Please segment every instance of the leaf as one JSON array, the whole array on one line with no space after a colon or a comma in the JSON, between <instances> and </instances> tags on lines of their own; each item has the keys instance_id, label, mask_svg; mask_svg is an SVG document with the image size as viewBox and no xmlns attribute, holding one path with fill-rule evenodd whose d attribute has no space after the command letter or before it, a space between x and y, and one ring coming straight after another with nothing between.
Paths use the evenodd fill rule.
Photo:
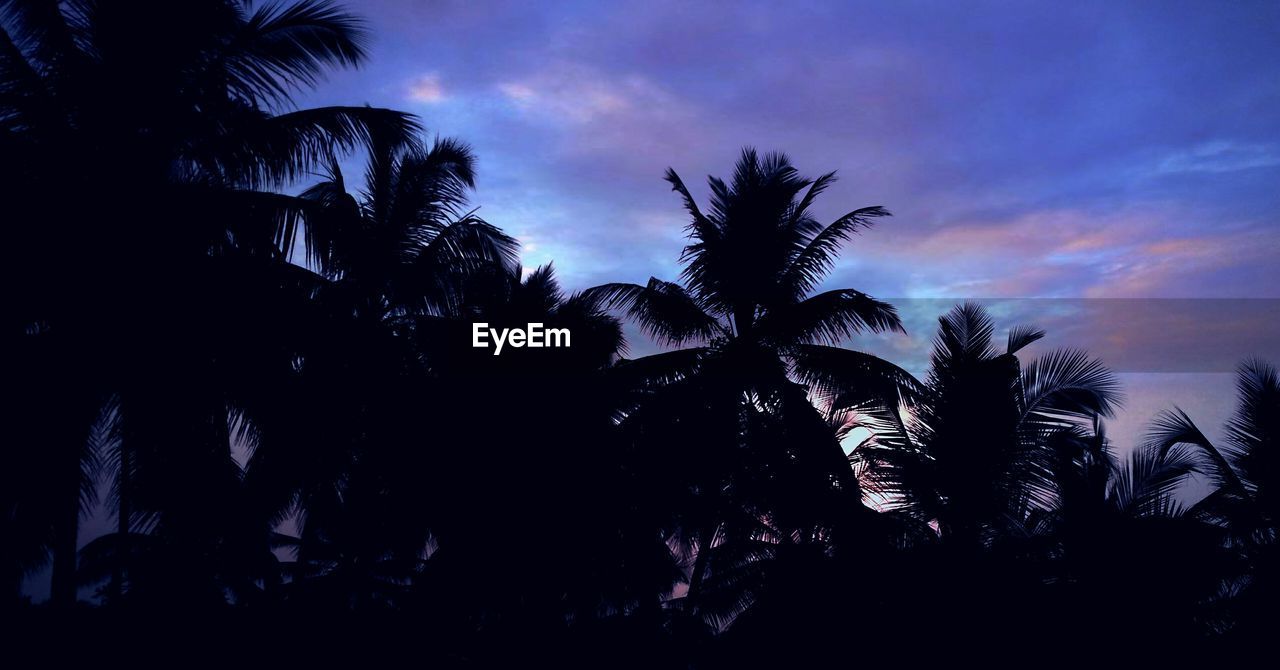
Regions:
<instances>
[{"instance_id":1,"label":"leaf","mask_svg":"<svg viewBox=\"0 0 1280 670\"><path fill-rule=\"evenodd\" d=\"M1175 409L1163 412L1157 416L1147 434L1144 447L1164 458L1177 445L1188 445L1196 447L1204 460L1196 467L1197 471L1207 476L1216 488L1228 490L1243 494L1245 489L1239 477L1226 458L1208 439L1187 414L1180 409Z\"/></svg>"},{"instance_id":2,"label":"leaf","mask_svg":"<svg viewBox=\"0 0 1280 670\"><path fill-rule=\"evenodd\" d=\"M781 305L769 310L757 323L757 330L761 336L769 338L780 344L823 342L834 345L855 334L866 331L875 332L894 331L906 334L895 307L852 289L838 289L818 294L798 303Z\"/></svg>"},{"instance_id":3,"label":"leaf","mask_svg":"<svg viewBox=\"0 0 1280 670\"><path fill-rule=\"evenodd\" d=\"M240 32L228 45L224 61L227 71L233 75L241 93L251 98L261 96L277 102L286 100L292 91L316 85L327 68L355 66L361 62L366 54L367 35L362 21L344 10L338 3L327 0L301 0L290 4L274 3L261 5L244 23Z\"/></svg>"},{"instance_id":4,"label":"leaf","mask_svg":"<svg viewBox=\"0 0 1280 670\"><path fill-rule=\"evenodd\" d=\"M323 107L303 110L272 116L254 110L241 112L220 135L197 143L187 152L188 159L231 184L247 188L256 188L280 186L330 165L334 152L348 152L358 148L369 148L377 144L409 142L422 129L414 116L394 110L368 107Z\"/></svg>"},{"instance_id":5,"label":"leaf","mask_svg":"<svg viewBox=\"0 0 1280 670\"><path fill-rule=\"evenodd\" d=\"M1112 372L1099 361L1079 350L1061 349L1047 353L1028 364L1021 373L1025 407L1023 417L1035 416L1047 421L1060 416L1091 419L1096 415L1110 417L1121 401L1120 387Z\"/></svg>"},{"instance_id":6,"label":"leaf","mask_svg":"<svg viewBox=\"0 0 1280 670\"><path fill-rule=\"evenodd\" d=\"M647 285L620 283L605 284L585 290L582 295L610 309L617 308L623 309L629 317L637 322L646 333L666 344L679 345L688 342L706 342L722 330L718 321L706 313L682 287L673 283L651 278Z\"/></svg>"},{"instance_id":7,"label":"leaf","mask_svg":"<svg viewBox=\"0 0 1280 670\"><path fill-rule=\"evenodd\" d=\"M841 245L859 231L871 227L875 218L892 216L884 207L876 206L861 208L848 213L831 223L805 243L786 268L779 282L791 295L797 297L805 295L816 287L834 266L836 253Z\"/></svg>"},{"instance_id":8,"label":"leaf","mask_svg":"<svg viewBox=\"0 0 1280 670\"><path fill-rule=\"evenodd\" d=\"M1031 327L1025 326L1016 326L1010 329L1008 336L1008 342L1006 353L1011 354L1015 354L1022 349L1045 336L1045 331Z\"/></svg>"}]
</instances>

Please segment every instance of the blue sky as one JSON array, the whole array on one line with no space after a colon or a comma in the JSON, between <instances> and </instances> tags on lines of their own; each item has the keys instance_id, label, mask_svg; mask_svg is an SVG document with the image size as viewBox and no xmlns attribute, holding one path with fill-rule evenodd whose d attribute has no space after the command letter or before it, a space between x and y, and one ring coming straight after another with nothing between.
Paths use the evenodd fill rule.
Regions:
<instances>
[{"instance_id":1,"label":"blue sky","mask_svg":"<svg viewBox=\"0 0 1280 670\"><path fill-rule=\"evenodd\" d=\"M1041 298L994 303L1001 325L1030 322L1050 330L1045 346L1085 346L1124 373L1130 401L1112 429L1118 440L1135 441L1152 412L1177 402L1213 431L1229 411L1233 363L1250 354L1280 359L1280 221L1280 2L1004 2L714 3L497 2L370 0L351 5L370 22L372 55L362 70L338 73L301 104L369 104L414 111L432 132L472 143L480 157L479 213L522 240L525 266L551 262L569 288L676 275L686 218L660 176L671 165L702 196L704 175L728 173L742 145L785 151L807 175L838 169L841 179L816 207L829 218L863 205L884 205L895 215L850 244L827 285L856 288L900 303L911 335L851 342L919 370L940 309L964 298ZM653 350L637 334L633 353Z\"/></svg>"}]
</instances>

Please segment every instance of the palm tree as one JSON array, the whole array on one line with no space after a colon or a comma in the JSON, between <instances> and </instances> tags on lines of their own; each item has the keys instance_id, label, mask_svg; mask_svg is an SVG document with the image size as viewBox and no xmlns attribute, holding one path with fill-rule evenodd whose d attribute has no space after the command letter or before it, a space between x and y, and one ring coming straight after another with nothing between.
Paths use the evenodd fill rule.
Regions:
<instances>
[{"instance_id":1,"label":"palm tree","mask_svg":"<svg viewBox=\"0 0 1280 670\"><path fill-rule=\"evenodd\" d=\"M121 409L170 419L167 434L158 425L119 443L139 458L124 459L140 468L142 455L159 454L171 481L189 473L224 478L156 495L182 498L189 513L172 513L166 526L198 524L205 494L234 484L229 448L227 384L237 377L212 365L246 351L214 339L227 325L267 313L258 297L304 282L284 264L289 213L274 196L254 189L277 186L314 169L334 150L354 148L375 136L407 136L417 128L410 116L388 110L339 107L289 111L289 95L316 83L328 66L353 66L364 57L364 34L357 20L327 1L257 6L231 0L112 2L6 0L0 15L0 143L6 158L1 178L12 223L3 261L7 286L20 279L29 289L5 299L4 350L17 361L46 350L48 364L70 372L72 396L45 397L41 411L17 410L67 424L66 440L37 432L23 436L32 447L62 454L28 475L60 491L60 500L76 500L96 456L84 450L100 409L117 398ZM77 505L62 503L45 545L55 548L55 601L73 601ZM31 528L46 523L12 517L43 513L26 501L6 502L12 524ZM247 285L247 276L232 269L247 269L266 284ZM29 377L12 377L14 387L36 383Z\"/></svg>"},{"instance_id":2,"label":"palm tree","mask_svg":"<svg viewBox=\"0 0 1280 670\"><path fill-rule=\"evenodd\" d=\"M419 487L421 470L395 461L408 444L420 442L423 416L432 416L441 388L430 379L428 362L416 339L417 321L456 309L463 279L477 272L504 272L515 265L515 241L465 209L469 192L474 186L475 160L468 147L449 138L429 144L396 136L375 135L371 140L363 190L353 196L335 160L328 161L326 178L297 196L275 198L284 216L282 252L305 266L311 288L305 299L307 310L294 318L302 325L288 337L296 356L277 386L266 384L244 398L244 439L255 447L243 475L248 492L271 527L294 515L300 524L295 595L349 608L391 603L420 567L422 551L430 536L418 499L395 498Z\"/></svg>"},{"instance_id":3,"label":"palm tree","mask_svg":"<svg viewBox=\"0 0 1280 670\"><path fill-rule=\"evenodd\" d=\"M245 480L278 518L298 510L302 522L292 599L340 607L407 606L411 592L432 594L428 603L456 602L453 612L475 611L484 616L511 616L514 602L520 611L560 612L565 606L592 613L605 602L620 612L656 600L665 573L661 566L632 575L621 567L662 557L640 527L623 524L627 512L618 497L625 489L612 440L614 405L604 372L625 345L618 325L591 296L564 296L549 266L521 278L513 240L467 210L467 196L474 183L474 159L466 145L445 138L426 145L415 142L373 143L362 191L352 195L338 167L287 206L298 215L292 235L303 243L306 263L322 280L314 300L336 323L325 327L330 336L301 358L302 397L264 397L248 411L251 439L276 445L250 459ZM572 332L572 347L534 352L510 348L500 357L470 347L472 323L484 321L497 328L538 323ZM558 518L569 538L557 542L559 549L522 557L519 571L509 568L511 547L538 542L539 520L524 513ZM491 454L509 450L502 435L489 436L477 427L491 421L495 406L512 425L533 426L517 454L494 463ZM537 397L520 397L528 380L539 380ZM527 500L525 511L493 506L514 499ZM576 510L584 498L596 503Z\"/></svg>"},{"instance_id":4,"label":"palm tree","mask_svg":"<svg viewBox=\"0 0 1280 670\"><path fill-rule=\"evenodd\" d=\"M1009 521L1019 525L1032 511L1054 504L1054 444L1089 428L1098 417L1109 416L1120 400L1119 388L1109 370L1080 351L1065 349L1049 351L1023 367L1015 354L1045 336L1043 331L1025 327L1011 328L1003 353L993 345L994 323L984 309L975 303L964 303L940 318L927 378L900 408L892 406L861 405L855 424L870 429L874 434L850 455L864 471L863 483L892 509L902 511L922 522L934 523L941 539L974 548L988 545Z\"/></svg>"},{"instance_id":5,"label":"palm tree","mask_svg":"<svg viewBox=\"0 0 1280 670\"><path fill-rule=\"evenodd\" d=\"M860 424L876 433L851 455L866 469L863 481L894 509L904 510L922 522L936 523L941 539L974 549L988 545L1009 521L1019 525L1032 510L1052 505L1054 485L1051 467L1054 441L1091 426L1096 418L1109 416L1120 400L1119 387L1108 369L1082 352L1068 349L1053 350L1022 366L1015 354L1044 336L1044 331L1021 327L1011 329L1003 352L993 346L994 323L983 308L967 302L941 317L927 378L915 394L907 398L905 420L896 406L863 406Z\"/></svg>"},{"instance_id":6,"label":"palm tree","mask_svg":"<svg viewBox=\"0 0 1280 670\"><path fill-rule=\"evenodd\" d=\"M346 182L335 162L328 167L328 179L309 188L291 205L299 216L288 233L298 233L305 244L307 263L341 290L368 303L358 306L376 320L423 314L441 314L456 306L457 282L474 271L495 268L513 269L517 264L517 242L466 209L468 192L474 189L475 158L469 147L455 139L437 139L429 145L402 137L376 137L371 146L363 187L357 198L348 192Z\"/></svg>"},{"instance_id":7,"label":"palm tree","mask_svg":"<svg viewBox=\"0 0 1280 670\"><path fill-rule=\"evenodd\" d=\"M397 471L427 473L432 502L418 507L434 510L432 529L438 548L426 565L421 592L428 602L452 603L451 609L495 625L543 627L655 609L679 576L661 539L657 517L643 504L644 482L628 470L626 450L614 420L627 388L611 366L626 346L619 322L589 293L565 294L548 265L522 276L517 272L476 273L465 282L456 311L417 319L417 340L441 393L437 403L443 419L431 438L432 450L417 467L402 465ZM499 328L537 323L568 330L572 338L569 348L504 350L501 355L470 347L470 325L478 321Z\"/></svg>"},{"instance_id":8,"label":"palm tree","mask_svg":"<svg viewBox=\"0 0 1280 670\"><path fill-rule=\"evenodd\" d=\"M871 435L853 448L849 458L869 499L881 512L876 521L897 548L855 568L831 566L839 574L875 574L869 586L835 583L879 611L910 617L926 628L947 634L938 641L960 641L995 630L1031 635L1048 629L1028 629L1024 613L1034 606L1040 612L1043 576L1035 557L1049 552L1030 540L1029 526L1060 504L1059 458L1095 437L1090 431L1098 417L1107 416L1120 400L1117 384L1108 369L1078 350L1052 350L1023 366L1017 354L1045 334L1025 326L1010 329L1007 346L996 348L994 323L982 307L966 302L940 318L929 370L923 382L899 384L902 394L879 399L830 375L817 389L836 415L843 414L846 427L869 430ZM834 612L839 621L849 622L850 613Z\"/></svg>"},{"instance_id":9,"label":"palm tree","mask_svg":"<svg viewBox=\"0 0 1280 670\"><path fill-rule=\"evenodd\" d=\"M1125 454L1117 453L1108 440L1099 421L1091 431L1062 432L1053 439L1055 455L1051 466L1054 489L1051 505L1036 509L1026 518L1026 535L1006 542L1007 563L1037 574L1047 587L1042 603L1046 614L1045 629L1066 637L1102 624L1122 628L1135 635L1203 635L1210 630L1213 601L1218 599L1222 577L1233 569L1231 557L1223 550L1222 532L1192 515L1183 501L1195 467L1195 457L1186 451L1166 450L1150 444L1140 445ZM1086 624L1076 613L1092 608L1100 610ZM1119 599L1116 607L1096 608L1096 604Z\"/></svg>"},{"instance_id":10,"label":"palm tree","mask_svg":"<svg viewBox=\"0 0 1280 670\"><path fill-rule=\"evenodd\" d=\"M1227 575L1227 594L1233 597L1234 614L1244 635L1265 639L1275 618L1269 613L1280 590L1280 548L1276 539L1280 536L1280 485L1278 461L1280 448L1280 376L1273 365L1255 358L1242 363L1237 372L1238 407L1227 423L1221 448L1210 441L1186 413L1176 408L1157 417L1149 437L1149 447L1174 457L1190 448L1196 471L1205 478L1212 489L1209 494L1189 508L1188 515L1225 530L1226 544L1240 556L1245 566L1237 575Z\"/></svg>"},{"instance_id":11,"label":"palm tree","mask_svg":"<svg viewBox=\"0 0 1280 670\"><path fill-rule=\"evenodd\" d=\"M755 534L763 516L811 541L824 536L833 524L853 513L847 502L857 500L857 486L834 432L792 376L814 384L832 374L870 394L896 388L910 376L873 356L835 346L844 339L860 332L903 331L894 307L850 288L814 292L833 268L839 246L888 212L879 206L856 209L824 226L812 217L811 205L835 180L835 172L813 179L802 177L783 154L758 154L745 148L729 183L710 176L711 205L705 214L673 169L666 176L691 218L680 284L652 278L646 285L608 284L587 291L608 306L620 308L660 343L685 348L625 363L638 378L661 381L660 390L644 393L626 421L652 461L653 474L678 462L679 479L666 490L677 529L676 545L699 548L690 576L690 601L696 601L713 547L733 534Z\"/></svg>"}]
</instances>

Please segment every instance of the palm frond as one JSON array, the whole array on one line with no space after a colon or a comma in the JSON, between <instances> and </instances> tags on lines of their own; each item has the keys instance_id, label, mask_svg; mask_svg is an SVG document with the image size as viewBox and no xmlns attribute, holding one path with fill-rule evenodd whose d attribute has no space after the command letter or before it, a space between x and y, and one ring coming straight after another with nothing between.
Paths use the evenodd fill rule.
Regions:
<instances>
[{"instance_id":1,"label":"palm frond","mask_svg":"<svg viewBox=\"0 0 1280 670\"><path fill-rule=\"evenodd\" d=\"M685 208L692 220L689 226L689 231L696 239L713 239L717 237L719 232L717 224L705 216L700 209L697 203L677 173L672 168L668 168L665 174L664 179L671 184L672 190L680 194Z\"/></svg>"},{"instance_id":2,"label":"palm frond","mask_svg":"<svg viewBox=\"0 0 1280 670\"><path fill-rule=\"evenodd\" d=\"M1023 417L1036 416L1046 420L1063 416L1090 420L1095 416L1110 417L1121 401L1120 386L1113 373L1099 361L1078 350L1060 349L1048 353L1032 361L1022 371L1022 385L1024 400Z\"/></svg>"},{"instance_id":3,"label":"palm frond","mask_svg":"<svg viewBox=\"0 0 1280 670\"><path fill-rule=\"evenodd\" d=\"M367 36L362 21L331 0L302 0L291 4L273 3L260 6L243 23L240 33L230 42L225 64L239 93L248 98L264 97L274 101L285 101L293 91L315 86L328 67L345 67L358 65L364 59Z\"/></svg>"},{"instance_id":4,"label":"palm frond","mask_svg":"<svg viewBox=\"0 0 1280 670\"><path fill-rule=\"evenodd\" d=\"M1148 446L1137 448L1129 454L1128 458L1116 466L1109 486L1108 497L1112 505L1122 512L1137 516L1157 516L1169 510L1169 500L1179 491L1195 468L1195 460L1184 450L1163 451Z\"/></svg>"},{"instance_id":5,"label":"palm frond","mask_svg":"<svg viewBox=\"0 0 1280 670\"><path fill-rule=\"evenodd\" d=\"M895 307L860 292L849 289L838 289L818 294L802 301L778 306L767 312L756 325L759 334L781 343L822 341L833 345L855 334L867 331L874 332L894 331L906 334Z\"/></svg>"},{"instance_id":6,"label":"palm frond","mask_svg":"<svg viewBox=\"0 0 1280 670\"><path fill-rule=\"evenodd\" d=\"M444 309L456 298L456 283L480 268L491 267L502 273L515 273L519 260L519 243L495 226L474 216L467 216L442 228L424 245L413 250L403 272L398 275L400 280L393 287L400 301L407 304L417 303L430 313Z\"/></svg>"},{"instance_id":7,"label":"palm frond","mask_svg":"<svg viewBox=\"0 0 1280 670\"><path fill-rule=\"evenodd\" d=\"M72 27L61 3L42 0L5 0L0 6L0 28L23 55L37 68L50 67L59 62L79 56L73 36ZM75 11L80 3L69 3L68 11Z\"/></svg>"},{"instance_id":8,"label":"palm frond","mask_svg":"<svg viewBox=\"0 0 1280 670\"><path fill-rule=\"evenodd\" d=\"M690 347L667 352L663 352L637 358L620 360L608 371L611 377L625 388L640 389L666 385L695 375L699 371L701 361L712 351L704 347Z\"/></svg>"},{"instance_id":9,"label":"palm frond","mask_svg":"<svg viewBox=\"0 0 1280 670\"><path fill-rule=\"evenodd\" d=\"M1006 353L1011 354L1015 354L1022 349L1031 344L1043 338L1047 334L1043 330L1028 326L1016 326L1011 328L1008 334L1008 341Z\"/></svg>"},{"instance_id":10,"label":"palm frond","mask_svg":"<svg viewBox=\"0 0 1280 670\"><path fill-rule=\"evenodd\" d=\"M803 344L788 349L793 373L799 381L810 386L812 394L823 404L838 409L857 407L872 403L894 408L911 401L923 392L923 385L905 370L881 358L859 351L820 345Z\"/></svg>"},{"instance_id":11,"label":"palm frond","mask_svg":"<svg viewBox=\"0 0 1280 670\"><path fill-rule=\"evenodd\" d=\"M934 341L933 368L939 370L964 361L977 361L989 359L994 355L991 340L994 330L994 324L986 310L977 303L966 302L957 306L939 319L939 331Z\"/></svg>"},{"instance_id":12,"label":"palm frond","mask_svg":"<svg viewBox=\"0 0 1280 670\"><path fill-rule=\"evenodd\" d=\"M1266 487L1276 483L1275 465L1280 457L1280 412L1280 376L1274 366L1259 359L1250 359L1242 363L1237 372L1237 408L1226 424L1226 442L1231 452L1228 456L1245 471L1246 479L1254 486Z\"/></svg>"},{"instance_id":13,"label":"palm frond","mask_svg":"<svg viewBox=\"0 0 1280 670\"><path fill-rule=\"evenodd\" d=\"M583 294L609 308L624 309L628 317L635 320L647 334L667 344L678 345L688 342L706 342L721 332L721 326L715 318L707 314L680 285L651 278L647 285L620 283L605 284L585 290Z\"/></svg>"},{"instance_id":14,"label":"palm frond","mask_svg":"<svg viewBox=\"0 0 1280 670\"><path fill-rule=\"evenodd\" d=\"M794 297L803 296L816 287L834 266L836 254L840 246L859 231L871 227L875 218L891 216L890 212L881 206L861 208L848 213L831 223L806 242L797 252L784 271L779 283Z\"/></svg>"},{"instance_id":15,"label":"palm frond","mask_svg":"<svg viewBox=\"0 0 1280 670\"><path fill-rule=\"evenodd\" d=\"M837 181L836 172L832 171L822 175L813 181L808 187L804 195L794 205L789 225L803 233L809 232L800 230L808 216L808 211L819 196Z\"/></svg>"},{"instance_id":16,"label":"palm frond","mask_svg":"<svg viewBox=\"0 0 1280 670\"><path fill-rule=\"evenodd\" d=\"M281 186L327 166L335 152L342 153L376 144L407 144L421 129L415 116L394 110L368 107L325 107L295 111L275 116L249 115L227 134L210 143L192 148L190 159L222 176L226 183L252 188Z\"/></svg>"},{"instance_id":17,"label":"palm frond","mask_svg":"<svg viewBox=\"0 0 1280 670\"><path fill-rule=\"evenodd\" d=\"M467 144L451 138L436 139L430 148L420 151L410 148L401 154L394 176L394 192L387 194L391 199L377 224L408 231L419 236L431 236L441 227L463 215L469 194L475 185L475 155Z\"/></svg>"},{"instance_id":18,"label":"palm frond","mask_svg":"<svg viewBox=\"0 0 1280 670\"><path fill-rule=\"evenodd\" d=\"M1157 415L1145 438L1144 447L1165 458L1176 446L1185 445L1195 447L1202 458L1196 470L1209 478L1215 488L1244 492L1244 487L1238 475L1226 458L1209 440L1182 409L1175 408Z\"/></svg>"},{"instance_id":19,"label":"palm frond","mask_svg":"<svg viewBox=\"0 0 1280 670\"><path fill-rule=\"evenodd\" d=\"M8 31L4 29L4 22L0 21L0 129L9 132L21 131L35 125L52 121L57 115L49 106L48 95L39 72L29 61Z\"/></svg>"}]
</instances>

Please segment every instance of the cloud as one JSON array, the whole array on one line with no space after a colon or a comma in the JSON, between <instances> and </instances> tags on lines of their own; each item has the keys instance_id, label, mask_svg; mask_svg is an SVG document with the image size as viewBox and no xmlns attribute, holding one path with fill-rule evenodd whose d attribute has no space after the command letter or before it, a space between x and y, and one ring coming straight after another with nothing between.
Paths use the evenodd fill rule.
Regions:
<instances>
[{"instance_id":1,"label":"cloud","mask_svg":"<svg viewBox=\"0 0 1280 670\"><path fill-rule=\"evenodd\" d=\"M1228 141L1216 141L1201 144L1188 150L1176 152L1164 158L1157 167L1157 173L1223 173L1262 167L1280 166L1280 149L1273 145L1261 144L1244 144Z\"/></svg>"},{"instance_id":2,"label":"cloud","mask_svg":"<svg viewBox=\"0 0 1280 670\"><path fill-rule=\"evenodd\" d=\"M1087 297L1137 297L1205 295L1205 289L1216 290L1220 296L1227 282L1206 282L1215 272L1258 265L1269 265L1280 251L1280 241L1274 235L1264 231L1221 232L1205 231L1196 234L1174 237L1158 237L1136 244L1114 263L1107 267L1097 283L1086 291ZM1260 287L1242 287L1235 291L1236 295Z\"/></svg>"},{"instance_id":3,"label":"cloud","mask_svg":"<svg viewBox=\"0 0 1280 670\"><path fill-rule=\"evenodd\" d=\"M883 230L870 231L857 245L868 250L864 255L874 269L910 268L908 274L900 279L896 294L914 298L933 297L964 298L1054 296L1078 295L1104 275L1106 268L1133 252L1145 234L1169 216L1164 209L1156 207L1135 208L1124 212L1097 213L1076 207L1015 210L1002 215L974 214L949 220L931 229L915 233L908 242ZM861 269L855 275L864 276L882 273Z\"/></svg>"},{"instance_id":4,"label":"cloud","mask_svg":"<svg viewBox=\"0 0 1280 670\"><path fill-rule=\"evenodd\" d=\"M427 73L416 78L409 84L407 94L409 100L416 102L428 104L435 104L444 101L447 96L440 77L438 73Z\"/></svg>"},{"instance_id":5,"label":"cloud","mask_svg":"<svg viewBox=\"0 0 1280 670\"><path fill-rule=\"evenodd\" d=\"M497 89L515 107L524 112L553 122L578 125L613 122L624 120L667 118L685 109L685 105L673 95L647 77L636 74L610 73L589 65L567 61L557 61L515 79L498 82Z\"/></svg>"}]
</instances>

